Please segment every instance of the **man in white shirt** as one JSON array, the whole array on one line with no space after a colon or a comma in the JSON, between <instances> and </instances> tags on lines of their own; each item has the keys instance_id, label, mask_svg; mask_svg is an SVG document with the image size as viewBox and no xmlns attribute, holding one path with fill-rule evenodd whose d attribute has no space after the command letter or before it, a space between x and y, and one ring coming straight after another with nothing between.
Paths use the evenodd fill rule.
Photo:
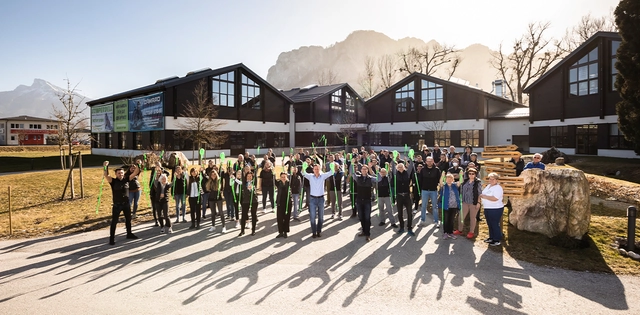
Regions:
<instances>
[{"instance_id":1,"label":"man in white shirt","mask_svg":"<svg viewBox=\"0 0 640 315\"><path fill-rule=\"evenodd\" d=\"M320 165L316 164L313 167L313 173L307 173L305 168L303 165L302 173L305 178L310 182L310 204L309 209L310 221L312 232L312 238L320 237L324 218L324 181L334 174L334 167L330 167L330 171L326 173L321 173L320 169ZM316 216L319 218L316 224Z\"/></svg>"}]
</instances>

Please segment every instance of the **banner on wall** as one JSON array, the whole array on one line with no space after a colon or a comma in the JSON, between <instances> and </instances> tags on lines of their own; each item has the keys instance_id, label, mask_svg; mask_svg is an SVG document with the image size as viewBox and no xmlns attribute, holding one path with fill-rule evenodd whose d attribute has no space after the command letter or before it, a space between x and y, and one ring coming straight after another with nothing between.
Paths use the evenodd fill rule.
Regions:
<instances>
[{"instance_id":1,"label":"banner on wall","mask_svg":"<svg viewBox=\"0 0 640 315\"><path fill-rule=\"evenodd\" d=\"M114 102L114 132L125 132L129 131L129 121L128 100L124 99L126 100L121 100Z\"/></svg>"},{"instance_id":2,"label":"banner on wall","mask_svg":"<svg viewBox=\"0 0 640 315\"><path fill-rule=\"evenodd\" d=\"M114 131L113 122L113 103L107 103L109 104L96 105L91 107L91 133L109 133Z\"/></svg>"},{"instance_id":3,"label":"banner on wall","mask_svg":"<svg viewBox=\"0 0 640 315\"><path fill-rule=\"evenodd\" d=\"M164 126L163 101L163 92L142 97L134 98L128 100L128 115L129 131L133 132L142 131L146 131L163 130Z\"/></svg>"}]
</instances>

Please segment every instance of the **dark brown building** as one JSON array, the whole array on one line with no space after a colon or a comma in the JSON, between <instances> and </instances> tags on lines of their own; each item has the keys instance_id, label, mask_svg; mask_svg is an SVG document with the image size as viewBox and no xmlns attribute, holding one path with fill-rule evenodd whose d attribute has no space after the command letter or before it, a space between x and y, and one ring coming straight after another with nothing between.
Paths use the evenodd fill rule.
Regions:
<instances>
[{"instance_id":1,"label":"dark brown building","mask_svg":"<svg viewBox=\"0 0 640 315\"><path fill-rule=\"evenodd\" d=\"M620 43L620 36L613 32L598 32L572 52L532 84L525 89L530 98L530 127L529 131L531 151L540 152L553 146L568 154L582 154L618 157L635 157L635 153L619 131L617 123L616 103L620 101L620 97L614 86L615 79L617 72L614 66L616 59L616 52Z\"/></svg>"}]
</instances>

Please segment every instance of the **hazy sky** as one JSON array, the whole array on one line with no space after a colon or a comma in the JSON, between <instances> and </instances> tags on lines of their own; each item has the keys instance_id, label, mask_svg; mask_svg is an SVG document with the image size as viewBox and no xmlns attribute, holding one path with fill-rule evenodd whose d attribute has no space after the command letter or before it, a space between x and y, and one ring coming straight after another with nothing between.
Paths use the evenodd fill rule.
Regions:
<instances>
[{"instance_id":1,"label":"hazy sky","mask_svg":"<svg viewBox=\"0 0 640 315\"><path fill-rule=\"evenodd\" d=\"M263 0L198 1L194 0L167 1L117 0L102 1L92 0L0 0L0 91L12 90L20 84L30 85L35 77L63 86L66 75L74 83L80 82L82 94L95 99L153 83L158 79L174 75L183 76L190 71L208 67L213 69L241 62L265 78L269 67L275 64L279 53L310 45L328 46L344 39L354 30L376 30L393 38L416 37L426 41L433 39L462 48L474 43L481 43L495 50L501 42L508 43L521 34L529 22L550 21L552 25L549 35L560 36L589 12L597 17L606 14L617 5L618 0L540 0L536 1L492 0L416 0L410 1L368 0Z\"/></svg>"}]
</instances>

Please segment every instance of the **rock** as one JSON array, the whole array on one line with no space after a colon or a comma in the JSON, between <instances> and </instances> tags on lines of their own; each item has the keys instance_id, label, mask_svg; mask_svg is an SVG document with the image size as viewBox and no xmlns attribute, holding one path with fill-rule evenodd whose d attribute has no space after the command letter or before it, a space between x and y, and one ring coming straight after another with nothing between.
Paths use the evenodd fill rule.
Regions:
<instances>
[{"instance_id":1,"label":"rock","mask_svg":"<svg viewBox=\"0 0 640 315\"><path fill-rule=\"evenodd\" d=\"M564 158L564 163L570 163L570 160L568 156L564 153L558 150L554 147L553 147L548 150L543 152L540 152L543 156L541 160L542 163L547 164L555 162L557 158L561 157Z\"/></svg>"},{"instance_id":2,"label":"rock","mask_svg":"<svg viewBox=\"0 0 640 315\"><path fill-rule=\"evenodd\" d=\"M555 164L559 166L565 165L564 159L563 157L559 157L555 159Z\"/></svg>"},{"instance_id":3,"label":"rock","mask_svg":"<svg viewBox=\"0 0 640 315\"><path fill-rule=\"evenodd\" d=\"M164 157L163 158L163 165L169 168L169 169L173 169L177 166L186 166L188 165L188 161L187 157L183 153L179 151L175 151L167 155L166 152Z\"/></svg>"},{"instance_id":4,"label":"rock","mask_svg":"<svg viewBox=\"0 0 640 315\"><path fill-rule=\"evenodd\" d=\"M630 252L627 252L628 256L633 259L636 260L640 260L640 255L632 251L628 251Z\"/></svg>"},{"instance_id":5,"label":"rock","mask_svg":"<svg viewBox=\"0 0 640 315\"><path fill-rule=\"evenodd\" d=\"M543 234L551 238L562 235L577 239L582 239L583 235L588 232L591 209L589 190L589 184L583 172L577 169L565 168L551 168L547 170L532 169L522 172L521 176L524 180L524 195L519 197L510 197L513 211L509 215L509 222L518 229Z\"/></svg>"},{"instance_id":6,"label":"rock","mask_svg":"<svg viewBox=\"0 0 640 315\"><path fill-rule=\"evenodd\" d=\"M618 251L621 255L626 257L628 256L628 252L624 249L623 248L619 248Z\"/></svg>"}]
</instances>

